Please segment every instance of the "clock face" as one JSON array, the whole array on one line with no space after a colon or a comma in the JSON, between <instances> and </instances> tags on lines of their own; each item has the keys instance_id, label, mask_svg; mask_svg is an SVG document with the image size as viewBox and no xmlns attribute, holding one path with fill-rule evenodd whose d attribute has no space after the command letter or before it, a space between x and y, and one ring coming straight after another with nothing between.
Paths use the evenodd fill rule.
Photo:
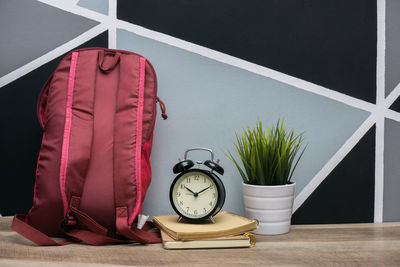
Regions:
<instances>
[{"instance_id":1,"label":"clock face","mask_svg":"<svg viewBox=\"0 0 400 267\"><path fill-rule=\"evenodd\" d=\"M170 197L177 212L189 219L198 219L210 216L215 210L218 200L218 191L217 186L212 178L208 175L202 172L196 171L192 171L183 174L178 178L173 185Z\"/></svg>"}]
</instances>

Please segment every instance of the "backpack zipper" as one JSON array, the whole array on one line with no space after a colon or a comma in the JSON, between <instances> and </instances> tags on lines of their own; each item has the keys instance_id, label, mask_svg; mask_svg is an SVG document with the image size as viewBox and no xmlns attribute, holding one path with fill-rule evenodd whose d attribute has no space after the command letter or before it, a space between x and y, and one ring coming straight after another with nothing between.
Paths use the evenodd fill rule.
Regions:
<instances>
[{"instance_id":1,"label":"backpack zipper","mask_svg":"<svg viewBox=\"0 0 400 267\"><path fill-rule=\"evenodd\" d=\"M69 209L65 183L66 183L66 176L68 160L69 146L69 142L71 129L72 115L72 104L74 88L75 77L77 61L79 52L73 52L71 58L71 62L68 80L67 95L66 107L65 114L65 120L63 138L61 157L60 170L59 178L60 190L63 204L64 212L64 217L70 212Z\"/></svg>"}]
</instances>

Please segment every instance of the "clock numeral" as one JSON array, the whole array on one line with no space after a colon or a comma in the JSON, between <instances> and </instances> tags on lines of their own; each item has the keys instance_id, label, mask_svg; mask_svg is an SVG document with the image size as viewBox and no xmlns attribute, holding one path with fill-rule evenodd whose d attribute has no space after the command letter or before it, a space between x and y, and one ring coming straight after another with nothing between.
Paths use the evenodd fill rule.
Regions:
<instances>
[{"instance_id":1,"label":"clock numeral","mask_svg":"<svg viewBox=\"0 0 400 267\"><path fill-rule=\"evenodd\" d=\"M183 189L184 189L184 185L182 184L180 184L180 188Z\"/></svg>"},{"instance_id":2,"label":"clock numeral","mask_svg":"<svg viewBox=\"0 0 400 267\"><path fill-rule=\"evenodd\" d=\"M204 214L207 213L207 209L205 208L204 208L203 209L204 213L203 211Z\"/></svg>"},{"instance_id":3,"label":"clock numeral","mask_svg":"<svg viewBox=\"0 0 400 267\"><path fill-rule=\"evenodd\" d=\"M190 177L187 177L186 180L187 183L190 183Z\"/></svg>"},{"instance_id":4,"label":"clock numeral","mask_svg":"<svg viewBox=\"0 0 400 267\"><path fill-rule=\"evenodd\" d=\"M177 192L176 195L177 197L181 196L181 192Z\"/></svg>"},{"instance_id":5,"label":"clock numeral","mask_svg":"<svg viewBox=\"0 0 400 267\"><path fill-rule=\"evenodd\" d=\"M212 206L213 206L213 202L209 202L209 205Z\"/></svg>"},{"instance_id":6,"label":"clock numeral","mask_svg":"<svg viewBox=\"0 0 400 267\"><path fill-rule=\"evenodd\" d=\"M183 201L180 201L179 204L180 205L182 206L183 205Z\"/></svg>"},{"instance_id":7,"label":"clock numeral","mask_svg":"<svg viewBox=\"0 0 400 267\"><path fill-rule=\"evenodd\" d=\"M191 207L186 207L187 210L185 211L189 212L190 208Z\"/></svg>"},{"instance_id":8,"label":"clock numeral","mask_svg":"<svg viewBox=\"0 0 400 267\"><path fill-rule=\"evenodd\" d=\"M194 180L198 181L200 177L199 175L195 175L194 178Z\"/></svg>"},{"instance_id":9,"label":"clock numeral","mask_svg":"<svg viewBox=\"0 0 400 267\"><path fill-rule=\"evenodd\" d=\"M198 213L198 211L196 210L194 210L194 214L197 215Z\"/></svg>"}]
</instances>

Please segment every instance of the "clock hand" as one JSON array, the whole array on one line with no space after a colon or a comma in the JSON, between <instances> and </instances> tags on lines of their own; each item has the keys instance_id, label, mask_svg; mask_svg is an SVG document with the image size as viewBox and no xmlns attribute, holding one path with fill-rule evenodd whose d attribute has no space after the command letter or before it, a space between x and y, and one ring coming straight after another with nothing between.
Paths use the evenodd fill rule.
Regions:
<instances>
[{"instance_id":1,"label":"clock hand","mask_svg":"<svg viewBox=\"0 0 400 267\"><path fill-rule=\"evenodd\" d=\"M198 192L196 193L198 194L203 192L211 187L211 185L209 186L206 188L205 188Z\"/></svg>"},{"instance_id":2,"label":"clock hand","mask_svg":"<svg viewBox=\"0 0 400 267\"><path fill-rule=\"evenodd\" d=\"M193 192L192 190L185 186L184 186L187 190L191 192L196 198L198 194L198 193Z\"/></svg>"}]
</instances>

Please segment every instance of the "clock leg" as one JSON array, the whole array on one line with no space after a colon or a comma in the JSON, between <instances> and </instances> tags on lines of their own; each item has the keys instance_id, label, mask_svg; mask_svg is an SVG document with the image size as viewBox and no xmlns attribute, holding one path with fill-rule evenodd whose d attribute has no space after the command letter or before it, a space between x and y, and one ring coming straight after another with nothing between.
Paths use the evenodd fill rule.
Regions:
<instances>
[{"instance_id":1,"label":"clock leg","mask_svg":"<svg viewBox=\"0 0 400 267\"><path fill-rule=\"evenodd\" d=\"M209 219L214 225L215 221L215 220L212 215L211 217L210 215Z\"/></svg>"},{"instance_id":2,"label":"clock leg","mask_svg":"<svg viewBox=\"0 0 400 267\"><path fill-rule=\"evenodd\" d=\"M178 223L182 221L182 217L179 217L177 221Z\"/></svg>"}]
</instances>

